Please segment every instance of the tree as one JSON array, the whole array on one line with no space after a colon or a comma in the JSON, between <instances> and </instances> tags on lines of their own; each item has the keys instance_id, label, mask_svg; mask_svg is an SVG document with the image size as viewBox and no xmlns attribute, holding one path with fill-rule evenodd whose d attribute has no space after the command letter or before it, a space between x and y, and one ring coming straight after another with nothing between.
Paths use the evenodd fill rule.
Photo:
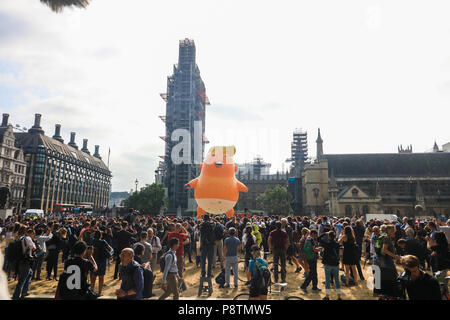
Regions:
<instances>
[{"instance_id":1,"label":"tree","mask_svg":"<svg viewBox=\"0 0 450 320\"><path fill-rule=\"evenodd\" d=\"M291 196L288 192L286 187L277 186L272 189L268 189L262 194L257 197L257 203L267 210L268 210L270 214L285 215L292 214L293 211L290 205L291 200Z\"/></svg>"},{"instance_id":2,"label":"tree","mask_svg":"<svg viewBox=\"0 0 450 320\"><path fill-rule=\"evenodd\" d=\"M75 6L81 8L85 8L89 5L90 1L91 0L40 0L41 2L46 4L47 5L55 12L61 12L64 8L69 7Z\"/></svg>"},{"instance_id":3,"label":"tree","mask_svg":"<svg viewBox=\"0 0 450 320\"><path fill-rule=\"evenodd\" d=\"M161 208L166 209L166 205L167 199L166 200L164 185L154 183L150 185L147 185L138 192L132 193L128 198L123 201L123 205L127 208L133 208L139 210L141 213L149 215L158 215Z\"/></svg>"}]
</instances>

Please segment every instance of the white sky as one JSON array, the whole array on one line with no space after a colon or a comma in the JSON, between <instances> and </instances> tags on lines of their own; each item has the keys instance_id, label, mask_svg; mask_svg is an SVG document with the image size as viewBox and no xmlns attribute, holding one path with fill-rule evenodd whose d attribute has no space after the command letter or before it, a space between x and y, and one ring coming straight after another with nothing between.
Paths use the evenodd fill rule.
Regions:
<instances>
[{"instance_id":1,"label":"white sky","mask_svg":"<svg viewBox=\"0 0 450 320\"><path fill-rule=\"evenodd\" d=\"M211 102L206 114L206 135L213 145L237 145L236 162L250 161L256 153L272 164L272 172L283 168L283 161L289 157L293 129L302 128L308 132L309 154L314 156L317 127L321 128L325 153L358 153L397 152L397 146L412 144L414 152L430 151L436 139L439 146L450 141L449 123L450 81L450 1L379 1L375 0L333 1L174 0L166 1L131 0L93 0L87 9L67 9L61 14L56 14L38 0L0 0L0 112L10 112L10 122L29 128L33 123L34 113L42 113L42 125L47 135L53 135L55 123L61 123L64 140L69 141L71 131L77 131L76 143L81 147L83 138L88 138L92 155L96 143L105 162L111 147L112 191L130 191L137 177L141 185L154 182L154 171L164 151L164 142L158 137L164 135L164 125L157 116L165 114L165 104L158 94L166 91L166 81L178 59L178 41L187 37L196 40L197 62Z\"/></svg>"}]
</instances>

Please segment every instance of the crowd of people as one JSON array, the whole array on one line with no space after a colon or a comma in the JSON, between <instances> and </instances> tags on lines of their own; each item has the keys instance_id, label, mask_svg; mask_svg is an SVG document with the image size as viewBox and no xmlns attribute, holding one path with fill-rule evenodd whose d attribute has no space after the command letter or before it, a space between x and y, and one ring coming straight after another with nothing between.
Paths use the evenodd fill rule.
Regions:
<instances>
[{"instance_id":1,"label":"crowd of people","mask_svg":"<svg viewBox=\"0 0 450 320\"><path fill-rule=\"evenodd\" d=\"M342 287L366 285L363 269L367 263L378 267L380 283L374 286L374 296L415 299L442 299L441 285L434 275L438 273L445 277L450 266L448 240L440 228L450 225L450 221L430 220L422 221L406 218L395 222L373 220L365 221L364 217L342 218L322 216L316 218L292 216L285 217L275 216L232 217L204 215L200 221L190 217L142 216L131 209L127 215L119 218L64 215L58 217L32 218L14 216L0 222L5 251L3 268L10 281L17 281L12 299L21 299L29 295L29 288L35 281L58 281L55 299L95 299L102 295L107 266L112 265L114 279L120 278L120 286L115 292L117 299L139 299L153 297L153 282L160 275L163 293L158 299L165 299L170 296L177 300L186 288L184 277L185 263L195 264L200 271L199 277L212 277L222 271L224 276L222 288L239 287L239 260L245 260L245 273L251 300L267 299L269 282L287 282L287 263L295 266L298 282L288 284L298 286L304 295L308 295L310 290L317 293L322 291L318 278L318 262L322 262L325 278L323 300L329 300L332 286L336 291L338 299L342 299ZM81 286L69 289L67 284L73 270L80 270ZM58 274L59 266L64 266L64 273ZM269 254L273 261L273 267L269 268ZM400 275L397 268L404 270Z\"/></svg>"}]
</instances>

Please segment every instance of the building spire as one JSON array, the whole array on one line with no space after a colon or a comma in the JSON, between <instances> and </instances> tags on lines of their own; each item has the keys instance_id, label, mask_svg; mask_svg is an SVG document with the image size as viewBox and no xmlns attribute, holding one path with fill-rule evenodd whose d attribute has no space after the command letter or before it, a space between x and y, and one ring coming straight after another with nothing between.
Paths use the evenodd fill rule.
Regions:
<instances>
[{"instance_id":1,"label":"building spire","mask_svg":"<svg viewBox=\"0 0 450 320\"><path fill-rule=\"evenodd\" d=\"M439 152L440 151L438 146L436 142L437 141L435 141L433 149L433 152Z\"/></svg>"},{"instance_id":2,"label":"building spire","mask_svg":"<svg viewBox=\"0 0 450 320\"><path fill-rule=\"evenodd\" d=\"M323 154L323 141L321 137L320 131L320 127L318 130L318 136L316 141L317 147L317 159L318 159L322 158Z\"/></svg>"}]
</instances>

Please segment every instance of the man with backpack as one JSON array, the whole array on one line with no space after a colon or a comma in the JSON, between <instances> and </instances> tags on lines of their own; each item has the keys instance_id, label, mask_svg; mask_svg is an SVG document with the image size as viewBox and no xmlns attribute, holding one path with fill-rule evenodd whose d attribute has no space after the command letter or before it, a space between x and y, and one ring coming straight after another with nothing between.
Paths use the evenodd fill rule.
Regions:
<instances>
[{"instance_id":1,"label":"man with backpack","mask_svg":"<svg viewBox=\"0 0 450 320\"><path fill-rule=\"evenodd\" d=\"M317 245L318 230L313 229L310 233L305 242L304 249L306 259L309 266L309 272L304 282L299 288L306 294L308 293L307 290L308 285L312 282L312 290L318 292L322 290L317 287L318 282L317 271L317 253L321 251L322 248Z\"/></svg>"},{"instance_id":2,"label":"man with backpack","mask_svg":"<svg viewBox=\"0 0 450 320\"><path fill-rule=\"evenodd\" d=\"M255 244L251 248L251 254L253 258L249 263L247 274L247 278L250 282L250 300L267 300L268 287L271 281L271 276L267 261L261 258L261 254L259 246Z\"/></svg>"},{"instance_id":3,"label":"man with backpack","mask_svg":"<svg viewBox=\"0 0 450 320\"><path fill-rule=\"evenodd\" d=\"M215 224L214 229L215 239L214 246L213 267L214 268L216 264L217 260L217 255L219 256L221 269L223 269L224 265L223 256L223 247L224 231L224 227L220 222L216 221Z\"/></svg>"},{"instance_id":4,"label":"man with backpack","mask_svg":"<svg viewBox=\"0 0 450 320\"><path fill-rule=\"evenodd\" d=\"M72 249L73 256L66 261L64 265L64 272L60 276L55 297L56 299L67 300L85 300L96 299L97 296L94 294L88 283L88 275L90 272L95 273L97 270L97 265L93 256L93 249L89 250L85 242L83 241L77 241ZM68 287L69 279L77 275L77 271L81 279L75 279L75 283L79 283L80 287ZM88 259L85 258L87 252Z\"/></svg>"},{"instance_id":5,"label":"man with backpack","mask_svg":"<svg viewBox=\"0 0 450 320\"><path fill-rule=\"evenodd\" d=\"M133 246L133 249L135 249L138 244L141 244L144 248L144 252L142 258L142 263L146 263L152 260L152 246L151 244L147 242L148 236L148 235L147 231L142 231L140 235L140 241L135 243Z\"/></svg>"},{"instance_id":6,"label":"man with backpack","mask_svg":"<svg viewBox=\"0 0 450 320\"><path fill-rule=\"evenodd\" d=\"M200 226L200 236L201 266L201 277L206 277L204 276L212 277L212 266L214 263L213 259L214 255L215 240L214 227L214 223L210 222L210 218L208 214L203 214L203 221ZM208 259L207 275L206 272L206 258Z\"/></svg>"},{"instance_id":7,"label":"man with backpack","mask_svg":"<svg viewBox=\"0 0 450 320\"><path fill-rule=\"evenodd\" d=\"M115 291L118 300L137 300L143 298L144 284L144 271L142 267L134 260L134 253L133 249L129 248L124 248L120 254L121 266L121 280L122 280L120 288Z\"/></svg>"},{"instance_id":8,"label":"man with backpack","mask_svg":"<svg viewBox=\"0 0 450 320\"><path fill-rule=\"evenodd\" d=\"M11 250L8 260L13 262L17 266L18 276L18 281L13 295L13 299L17 300L24 297L28 295L28 290L31 280L33 273L32 269L33 259L33 251L37 250L33 241L34 231L30 228L26 230L26 235L22 237L15 241L15 243L9 245L14 247L9 249Z\"/></svg>"},{"instance_id":9,"label":"man with backpack","mask_svg":"<svg viewBox=\"0 0 450 320\"><path fill-rule=\"evenodd\" d=\"M160 265L161 263L161 271L163 274L162 285L161 285L164 292L159 298L159 300L164 300L172 294L174 300L179 300L178 282L176 281L180 279L178 272L176 252L179 246L179 242L178 238L173 238L169 241L169 245L170 249L161 257Z\"/></svg>"}]
</instances>

